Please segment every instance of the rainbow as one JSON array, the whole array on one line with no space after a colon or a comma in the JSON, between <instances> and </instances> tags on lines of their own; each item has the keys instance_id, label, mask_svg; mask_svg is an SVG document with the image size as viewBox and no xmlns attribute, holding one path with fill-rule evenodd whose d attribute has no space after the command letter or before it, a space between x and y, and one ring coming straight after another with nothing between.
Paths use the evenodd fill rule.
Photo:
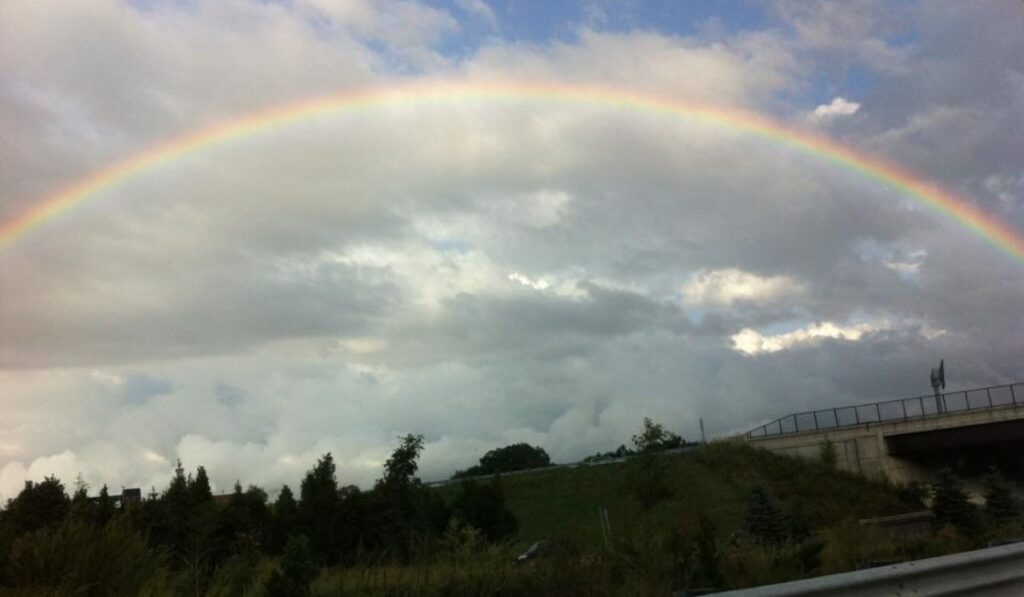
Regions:
<instances>
[{"instance_id":1,"label":"rainbow","mask_svg":"<svg viewBox=\"0 0 1024 597\"><path fill-rule=\"evenodd\" d=\"M0 224L0 249L92 198L157 166L210 147L262 131L345 112L365 110L392 105L424 104L449 101L505 101L574 103L667 115L747 134L821 159L893 188L922 205L967 229L1008 255L1024 263L1024 238L1018 231L974 206L969 201L916 176L899 166L881 161L812 132L788 126L751 112L603 87L546 83L496 82L487 83L425 82L346 92L261 111L184 135L154 146L73 183L35 203L33 207Z\"/></svg>"}]
</instances>

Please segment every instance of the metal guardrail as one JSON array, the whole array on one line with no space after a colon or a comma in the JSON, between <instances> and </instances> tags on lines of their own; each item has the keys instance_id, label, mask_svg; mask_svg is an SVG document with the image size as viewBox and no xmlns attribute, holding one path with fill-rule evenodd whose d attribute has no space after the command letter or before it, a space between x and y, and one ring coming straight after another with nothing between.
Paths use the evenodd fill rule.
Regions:
<instances>
[{"instance_id":1,"label":"metal guardrail","mask_svg":"<svg viewBox=\"0 0 1024 597\"><path fill-rule=\"evenodd\" d=\"M754 438L783 435L811 431L837 429L873 423L924 418L949 413L978 410L984 410L1020 404L1024 406L1024 381L1012 384L1000 385L939 394L938 399L933 395L889 400L865 404L804 412L787 415L746 432L745 437Z\"/></svg>"},{"instance_id":2,"label":"metal guardrail","mask_svg":"<svg viewBox=\"0 0 1024 597\"><path fill-rule=\"evenodd\" d=\"M955 595L1024 595L1024 542L1007 545L844 573L721 593L716 595L740 597L882 596L911 595L921 597Z\"/></svg>"}]
</instances>

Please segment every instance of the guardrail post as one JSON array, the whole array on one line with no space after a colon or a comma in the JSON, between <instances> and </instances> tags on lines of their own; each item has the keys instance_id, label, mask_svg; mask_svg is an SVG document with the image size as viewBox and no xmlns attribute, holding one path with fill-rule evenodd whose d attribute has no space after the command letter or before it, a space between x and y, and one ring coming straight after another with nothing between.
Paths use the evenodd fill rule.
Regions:
<instances>
[{"instance_id":1,"label":"guardrail post","mask_svg":"<svg viewBox=\"0 0 1024 597\"><path fill-rule=\"evenodd\" d=\"M880 407L879 403L875 403L877 421L881 422Z\"/></svg>"},{"instance_id":2,"label":"guardrail post","mask_svg":"<svg viewBox=\"0 0 1024 597\"><path fill-rule=\"evenodd\" d=\"M990 388L986 388L986 392L988 400L988 404L989 408L992 408L992 400L990 390Z\"/></svg>"},{"instance_id":3,"label":"guardrail post","mask_svg":"<svg viewBox=\"0 0 1024 597\"><path fill-rule=\"evenodd\" d=\"M815 429L816 430L820 429L819 428L818 417L817 411L813 411L812 414L814 419Z\"/></svg>"},{"instance_id":4,"label":"guardrail post","mask_svg":"<svg viewBox=\"0 0 1024 597\"><path fill-rule=\"evenodd\" d=\"M1017 405L1017 403L1014 390L1014 385L1010 383L1011 398L1013 403Z\"/></svg>"},{"instance_id":5,"label":"guardrail post","mask_svg":"<svg viewBox=\"0 0 1024 597\"><path fill-rule=\"evenodd\" d=\"M833 416L836 428L840 426L840 423L838 419L837 409L833 407Z\"/></svg>"},{"instance_id":6,"label":"guardrail post","mask_svg":"<svg viewBox=\"0 0 1024 597\"><path fill-rule=\"evenodd\" d=\"M858 406L854 406L853 408L855 415L855 420L856 424L860 424L859 410Z\"/></svg>"},{"instance_id":7,"label":"guardrail post","mask_svg":"<svg viewBox=\"0 0 1024 597\"><path fill-rule=\"evenodd\" d=\"M903 415L903 419L906 420L907 419L906 404L905 400L900 400Z\"/></svg>"}]
</instances>

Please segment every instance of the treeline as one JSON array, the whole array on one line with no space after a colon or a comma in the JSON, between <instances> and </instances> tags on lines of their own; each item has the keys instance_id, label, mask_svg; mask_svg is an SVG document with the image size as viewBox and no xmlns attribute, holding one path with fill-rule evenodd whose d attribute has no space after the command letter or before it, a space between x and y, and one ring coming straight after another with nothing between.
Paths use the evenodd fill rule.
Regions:
<instances>
[{"instance_id":1,"label":"treeline","mask_svg":"<svg viewBox=\"0 0 1024 597\"><path fill-rule=\"evenodd\" d=\"M551 461L549 456L543 448L529 445L525 443L518 443L489 451L479 459L479 464L472 466L467 469L456 471L452 478L456 479L513 472L541 468L551 466Z\"/></svg>"},{"instance_id":2,"label":"treeline","mask_svg":"<svg viewBox=\"0 0 1024 597\"><path fill-rule=\"evenodd\" d=\"M688 442L679 435L666 429L660 424L653 421L649 418L645 417L643 421L643 429L640 434L634 435L631 441L633 448L629 448L623 443L615 451L599 452L585 457L582 462L591 463L626 458L641 455L645 455L699 444L695 442Z\"/></svg>"},{"instance_id":3,"label":"treeline","mask_svg":"<svg viewBox=\"0 0 1024 597\"><path fill-rule=\"evenodd\" d=\"M152 580L157 569L165 569L171 581L204 588L213 583L242 583L267 556L281 555L281 572L276 572L267 587L270 595L301 595L319 566L346 565L370 561L407 563L430 551L451 523L475 528L486 539L497 542L517 532L517 521L505 505L500 478L484 484L466 480L450 503L425 487L416 475L424 438L407 434L385 464L382 477L366 492L353 485L339 486L332 454L325 454L305 475L296 494L285 484L272 502L263 488L237 484L226 504L215 503L206 469L201 466L187 475L179 461L169 485L161 492L152 491L140 503L118 508L104 486L97 500L88 498L86 486L80 482L71 497L60 480L52 476L39 483L28 482L0 513L0 586L41 586L68 576L93 574L96 578L84 579L85 594L128 594L137 591L127 571L132 569ZM85 562L82 557L104 560Z\"/></svg>"}]
</instances>

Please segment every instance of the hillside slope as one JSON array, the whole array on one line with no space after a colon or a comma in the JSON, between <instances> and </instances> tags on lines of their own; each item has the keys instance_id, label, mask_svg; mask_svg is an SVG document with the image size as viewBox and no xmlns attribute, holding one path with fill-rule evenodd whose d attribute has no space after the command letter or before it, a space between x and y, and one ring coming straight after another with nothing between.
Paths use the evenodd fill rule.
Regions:
<instances>
[{"instance_id":1,"label":"hillside slope","mask_svg":"<svg viewBox=\"0 0 1024 597\"><path fill-rule=\"evenodd\" d=\"M739 442L722 441L689 452L656 457L670 494L648 514L681 530L694 529L699 513L707 514L724 536L741 529L748 493L754 485L763 484L778 499L784 511L812 529L830 526L846 519L888 515L911 511L921 507L902 495L898 488L820 465L755 449ZM509 507L517 516L520 526L519 538L528 542L569 533L580 535L595 545L603 540L597 511L606 507L612 532L637 517L641 508L634 495L645 474L642 463L635 459L627 462L556 469L508 476L501 479ZM457 483L437 489L449 496L457 490Z\"/></svg>"}]
</instances>

